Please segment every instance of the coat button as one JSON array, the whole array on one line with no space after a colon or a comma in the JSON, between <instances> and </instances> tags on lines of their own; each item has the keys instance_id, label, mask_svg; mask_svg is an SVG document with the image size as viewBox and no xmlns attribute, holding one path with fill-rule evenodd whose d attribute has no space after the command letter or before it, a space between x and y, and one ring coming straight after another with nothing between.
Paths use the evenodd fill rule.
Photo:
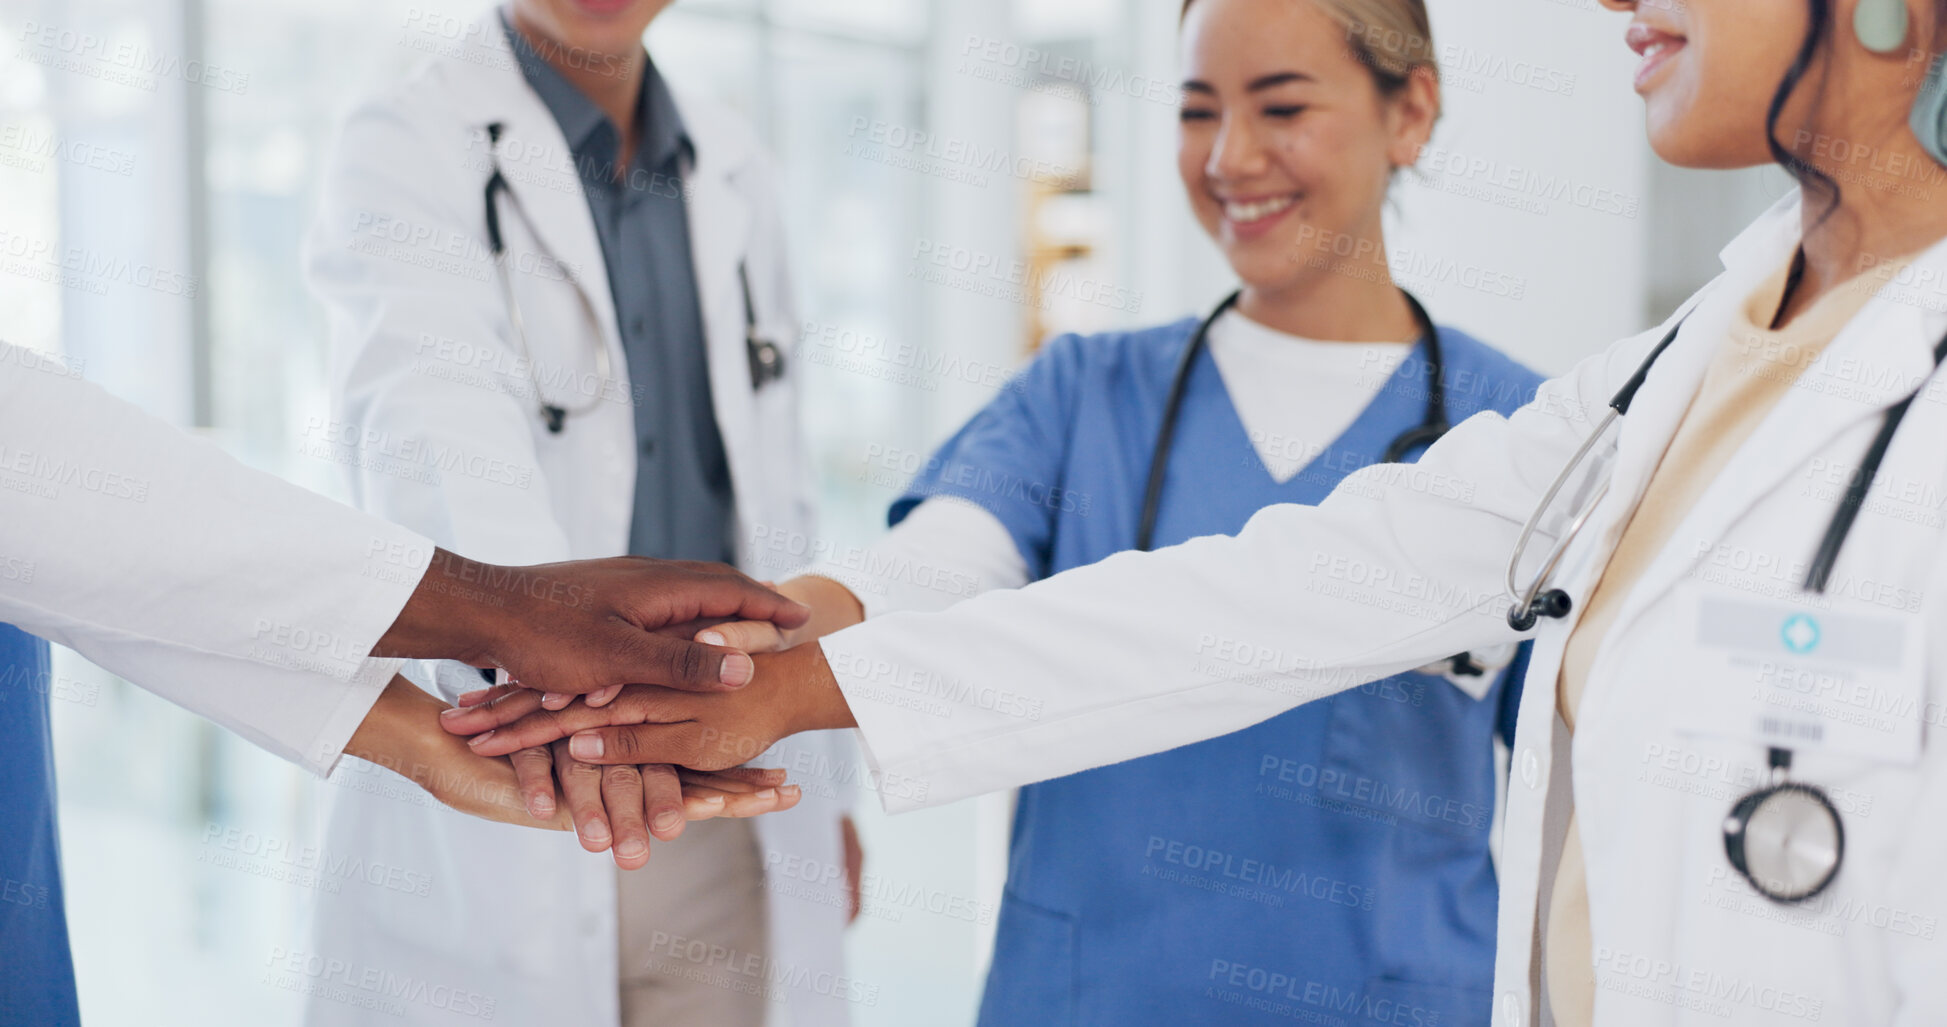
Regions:
<instances>
[{"instance_id":1,"label":"coat button","mask_svg":"<svg viewBox=\"0 0 1947 1027\"><path fill-rule=\"evenodd\" d=\"M658 441L654 438L643 438L640 443L640 452L642 456L652 458L657 455L658 447Z\"/></svg>"},{"instance_id":2,"label":"coat button","mask_svg":"<svg viewBox=\"0 0 1947 1027\"><path fill-rule=\"evenodd\" d=\"M1536 789L1539 777L1539 757L1531 746L1523 750L1520 759L1520 774L1524 784L1531 789Z\"/></svg>"},{"instance_id":3,"label":"coat button","mask_svg":"<svg viewBox=\"0 0 1947 1027\"><path fill-rule=\"evenodd\" d=\"M1501 1018L1499 1027L1520 1027L1522 1004L1518 995L1514 991L1503 992L1500 1005Z\"/></svg>"}]
</instances>

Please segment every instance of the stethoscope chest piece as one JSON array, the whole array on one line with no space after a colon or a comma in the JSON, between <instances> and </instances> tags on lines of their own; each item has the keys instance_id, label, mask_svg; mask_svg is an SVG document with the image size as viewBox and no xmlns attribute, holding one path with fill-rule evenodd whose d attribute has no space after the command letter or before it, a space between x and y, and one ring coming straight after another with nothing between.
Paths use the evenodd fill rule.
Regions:
<instances>
[{"instance_id":1,"label":"stethoscope chest piece","mask_svg":"<svg viewBox=\"0 0 1947 1027\"><path fill-rule=\"evenodd\" d=\"M1784 779L1790 760L1789 754L1774 748L1772 755L1774 783L1740 798L1722 824L1728 862L1762 895L1779 904L1803 902L1823 892L1835 878L1843 860L1844 832L1840 815L1827 795L1817 787Z\"/></svg>"}]
</instances>

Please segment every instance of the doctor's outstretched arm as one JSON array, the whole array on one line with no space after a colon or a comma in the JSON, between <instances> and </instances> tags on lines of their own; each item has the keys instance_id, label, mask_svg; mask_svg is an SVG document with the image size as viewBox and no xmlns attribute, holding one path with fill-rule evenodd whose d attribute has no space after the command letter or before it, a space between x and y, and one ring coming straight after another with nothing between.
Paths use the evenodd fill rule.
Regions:
<instances>
[{"instance_id":1,"label":"doctor's outstretched arm","mask_svg":"<svg viewBox=\"0 0 1947 1027\"><path fill-rule=\"evenodd\" d=\"M81 379L47 357L0 343L0 619L76 649L96 663L319 773L328 772L406 658L444 658L503 668L527 684L575 693L645 678L692 688L729 687L749 679L748 657L650 630L711 617L759 616L800 624L809 611L730 570L700 565L621 559L511 568L477 563L436 548L422 536L247 467Z\"/></svg>"},{"instance_id":2,"label":"doctor's outstretched arm","mask_svg":"<svg viewBox=\"0 0 1947 1027\"><path fill-rule=\"evenodd\" d=\"M1206 537L1152 553L1124 553L1014 591L986 593L940 613L888 615L776 656L758 655L756 681L740 693L703 696L631 687L607 707L535 712L536 698L516 693L447 719L449 731L492 733L471 743L489 755L568 734L577 757L594 762L665 760L700 767L731 766L793 731L857 724L890 809L934 804L1083 770L1236 731L1308 701L1468 650L1511 641L1504 582L1508 554L1540 495L1591 428L1591 418L1659 336L1648 332L1588 359L1508 419L1482 413L1455 428L1415 465L1378 465L1352 475L1319 507L1277 506L1261 511L1237 537Z\"/></svg>"}]
</instances>

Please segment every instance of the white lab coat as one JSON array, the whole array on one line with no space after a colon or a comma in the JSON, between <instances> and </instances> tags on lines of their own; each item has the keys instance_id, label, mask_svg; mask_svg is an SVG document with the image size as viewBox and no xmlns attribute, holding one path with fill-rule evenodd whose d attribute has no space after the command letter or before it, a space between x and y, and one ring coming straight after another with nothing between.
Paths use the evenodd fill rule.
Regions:
<instances>
[{"instance_id":1,"label":"white lab coat","mask_svg":"<svg viewBox=\"0 0 1947 1027\"><path fill-rule=\"evenodd\" d=\"M319 433L343 446L359 504L477 558L516 565L627 552L637 452L631 401L654 402L655 383L629 382L598 237L560 128L526 82L491 17L467 30L466 42L351 114L327 171L321 208L307 247L307 274L331 313L335 421ZM403 1003L409 1023L471 1023L482 1008L504 1023L617 1023L616 873L607 856L584 853L572 837L486 823L351 787L337 790L324 845L334 855L406 870L417 894L361 885L319 896L313 933L317 954L448 987L447 1000ZM678 102L695 148L695 166L684 181L714 407L735 490L741 553L777 532L808 533L810 504L795 374L753 391L739 263L747 264L760 333L788 349L795 332L770 168L752 133L727 110L684 96ZM769 891L771 952L758 985L774 990L796 1027L846 1022L840 941L845 916L842 877L821 874ZM827 733L781 755L806 787L800 807L756 824L766 865L839 867L849 738ZM501 202L514 282L543 396L573 408L587 396L605 397L553 435L542 424L487 250L483 197L490 122L502 124L499 153L513 196ZM322 989L309 997L308 1023L398 1022L394 1014L336 1000ZM445 664L438 678L442 693L480 686L478 676ZM608 350L617 382L606 389L592 384L598 346Z\"/></svg>"},{"instance_id":2,"label":"white lab coat","mask_svg":"<svg viewBox=\"0 0 1947 1027\"><path fill-rule=\"evenodd\" d=\"M327 773L402 661L367 655L407 602L431 555L432 543L415 533L242 465L205 440L197 439L103 391L44 354L0 342L0 620L74 649L93 662L318 774Z\"/></svg>"},{"instance_id":3,"label":"white lab coat","mask_svg":"<svg viewBox=\"0 0 1947 1027\"><path fill-rule=\"evenodd\" d=\"M1756 897L1729 869L1720 832L1726 813L1764 765L1763 745L1692 731L1698 683L1684 679L1686 624L1677 586L1794 592L1837 503L1827 472L1859 465L1886 409L1934 373L1931 348L1947 328L1947 242L1939 243L1859 313L1708 489L1626 598L1594 661L1571 746L1555 713L1557 673L1576 615L1540 627L1520 714L1505 827L1494 1022L1505 1027L1536 1022L1536 925L1569 810L1550 790L1569 776L1587 865L1598 982L1596 1020L1608 1026L1817 1022L1911 1027L1947 1022L1947 958L1938 929L1947 898L1947 749L1938 738L1947 664L1924 659L1921 757L1909 763L1801 752L1792 775L1831 791L1844 816L1845 862L1829 894L1798 913ZM1123 554L1012 593L983 595L942 614L886 616L824 640L890 807L908 808L1044 779L1230 732L1316 696L1511 638L1503 577L1519 529L1600 412L1669 325L1589 357L1509 419L1481 413L1446 435L1413 470L1379 466L1352 476L1320 507L1269 507L1234 538L1204 538L1153 554ZM1799 197L1788 197L1724 251L1724 268L1625 416L1613 488L1565 559L1561 582L1573 597L1587 596L1739 307L1799 242ZM1927 650L1947 636L1947 562L1936 508L1947 493L1947 392L1937 380L1910 410L1883 463L1882 480L1936 516L1882 516L1879 491L1844 545L1830 594L1835 612L1917 608Z\"/></svg>"}]
</instances>

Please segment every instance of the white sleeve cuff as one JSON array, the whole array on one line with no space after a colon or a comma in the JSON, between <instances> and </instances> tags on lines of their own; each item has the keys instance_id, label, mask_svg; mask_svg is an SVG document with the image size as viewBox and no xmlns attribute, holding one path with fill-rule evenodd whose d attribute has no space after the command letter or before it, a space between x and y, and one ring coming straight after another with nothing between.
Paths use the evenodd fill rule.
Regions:
<instances>
[{"instance_id":1,"label":"white sleeve cuff","mask_svg":"<svg viewBox=\"0 0 1947 1027\"><path fill-rule=\"evenodd\" d=\"M343 688L343 697L326 716L308 753L299 764L321 777L329 776L336 766L352 736L368 715L385 687L402 668L406 661L392 658L367 658L357 669Z\"/></svg>"}]
</instances>

